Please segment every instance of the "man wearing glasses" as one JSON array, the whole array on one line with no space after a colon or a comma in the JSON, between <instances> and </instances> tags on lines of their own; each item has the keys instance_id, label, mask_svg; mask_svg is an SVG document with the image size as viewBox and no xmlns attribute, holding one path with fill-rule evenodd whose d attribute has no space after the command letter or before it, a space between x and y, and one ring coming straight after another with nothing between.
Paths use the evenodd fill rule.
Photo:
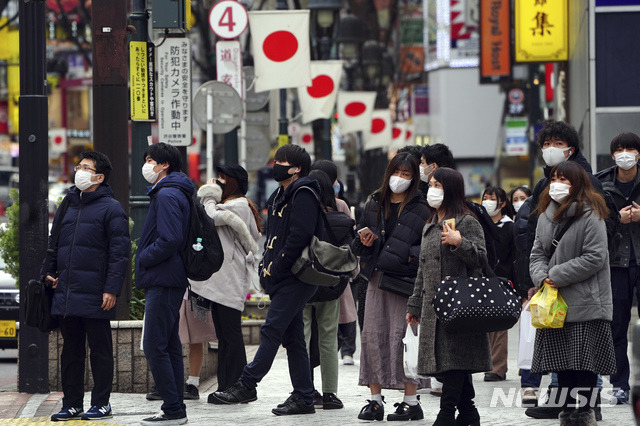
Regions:
<instances>
[{"instance_id":1,"label":"man wearing glasses","mask_svg":"<svg viewBox=\"0 0 640 426\"><path fill-rule=\"evenodd\" d=\"M91 151L82 153L80 162L75 169L75 185L70 188L66 197L69 203L66 212L56 211L53 227L60 227L57 244L50 248L54 252L45 278L50 281L55 290L50 314L59 318L61 332L64 340L61 358L61 373L63 393L63 405L61 411L51 416L51 421L62 421L74 419L90 420L107 418L112 416L109 400L112 387L114 363L110 320L115 318L115 304L129 269L130 242L127 216L107 183L112 167L107 156L98 152ZM90 351L90 360L94 383L91 395L91 407L85 413L83 406L84 389L85 347L87 340Z\"/></svg>"}]
</instances>

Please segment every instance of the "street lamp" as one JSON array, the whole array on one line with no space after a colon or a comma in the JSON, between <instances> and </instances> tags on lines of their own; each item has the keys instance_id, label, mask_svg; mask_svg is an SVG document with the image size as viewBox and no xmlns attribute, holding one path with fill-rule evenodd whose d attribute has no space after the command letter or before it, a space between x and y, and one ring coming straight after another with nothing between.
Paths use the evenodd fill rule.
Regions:
<instances>
[{"instance_id":1,"label":"street lamp","mask_svg":"<svg viewBox=\"0 0 640 426\"><path fill-rule=\"evenodd\" d=\"M340 0L309 0L308 7L311 11L311 21L313 26L312 35L316 36L318 50L315 56L323 60L330 59L331 53L331 45L341 4Z\"/></svg>"},{"instance_id":2,"label":"street lamp","mask_svg":"<svg viewBox=\"0 0 640 426\"><path fill-rule=\"evenodd\" d=\"M365 30L363 22L358 18L351 14L346 14L340 18L336 38L336 42L338 43L340 52L340 57L347 62L352 62L357 61L359 54L361 45L365 39Z\"/></svg>"},{"instance_id":3,"label":"street lamp","mask_svg":"<svg viewBox=\"0 0 640 426\"><path fill-rule=\"evenodd\" d=\"M367 40L362 47L362 58L361 62L363 69L368 90L374 91L378 91L380 86L381 66L383 49L380 43L374 40Z\"/></svg>"}]
</instances>

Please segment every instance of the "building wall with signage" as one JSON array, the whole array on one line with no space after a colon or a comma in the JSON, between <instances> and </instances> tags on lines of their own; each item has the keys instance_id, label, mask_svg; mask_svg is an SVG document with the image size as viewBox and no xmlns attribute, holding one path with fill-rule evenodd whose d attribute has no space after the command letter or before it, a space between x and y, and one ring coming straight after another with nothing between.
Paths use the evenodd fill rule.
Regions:
<instances>
[{"instance_id":1,"label":"building wall with signage","mask_svg":"<svg viewBox=\"0 0 640 426\"><path fill-rule=\"evenodd\" d=\"M460 159L493 158L496 152L497 142L502 140L501 131L501 118L504 105L504 94L499 93L499 85L480 85L478 77L478 68L460 68L456 69L440 69L429 72L429 118L430 140L434 143L442 142L448 145L451 149L455 158Z\"/></svg>"}]
</instances>

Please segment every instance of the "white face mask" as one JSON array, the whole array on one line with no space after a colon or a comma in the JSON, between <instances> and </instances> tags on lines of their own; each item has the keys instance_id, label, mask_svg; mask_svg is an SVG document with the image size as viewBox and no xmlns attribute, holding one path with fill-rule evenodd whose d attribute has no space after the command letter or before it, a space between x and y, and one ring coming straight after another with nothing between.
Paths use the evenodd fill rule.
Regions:
<instances>
[{"instance_id":1,"label":"white face mask","mask_svg":"<svg viewBox=\"0 0 640 426\"><path fill-rule=\"evenodd\" d=\"M554 182L550 184L549 194L552 199L560 204L568 196L570 191L571 185L557 182Z\"/></svg>"},{"instance_id":2,"label":"white face mask","mask_svg":"<svg viewBox=\"0 0 640 426\"><path fill-rule=\"evenodd\" d=\"M149 163L145 163L142 167L142 174L145 179L151 184L155 184L158 178L159 174L159 171L158 173L153 170L156 165Z\"/></svg>"},{"instance_id":3,"label":"white face mask","mask_svg":"<svg viewBox=\"0 0 640 426\"><path fill-rule=\"evenodd\" d=\"M621 152L614 155L615 161L617 166L624 170L629 170L637 164L636 154L628 152Z\"/></svg>"},{"instance_id":4,"label":"white face mask","mask_svg":"<svg viewBox=\"0 0 640 426\"><path fill-rule=\"evenodd\" d=\"M444 193L443 189L432 187L428 189L427 196L427 201L430 207L437 209L441 206L444 198Z\"/></svg>"},{"instance_id":5,"label":"white face mask","mask_svg":"<svg viewBox=\"0 0 640 426\"><path fill-rule=\"evenodd\" d=\"M411 183L412 179L405 179L399 176L391 176L389 182L389 187L394 193L399 194L405 192L409 187Z\"/></svg>"},{"instance_id":6,"label":"white face mask","mask_svg":"<svg viewBox=\"0 0 640 426\"><path fill-rule=\"evenodd\" d=\"M497 205L497 201L489 200L482 200L482 205L486 210L488 214L488 215L492 217L497 215L500 211L501 210Z\"/></svg>"},{"instance_id":7,"label":"white face mask","mask_svg":"<svg viewBox=\"0 0 640 426\"><path fill-rule=\"evenodd\" d=\"M513 207L516 213L517 213L524 203L524 201L518 201L513 203Z\"/></svg>"},{"instance_id":8,"label":"white face mask","mask_svg":"<svg viewBox=\"0 0 640 426\"><path fill-rule=\"evenodd\" d=\"M425 166L419 165L420 171L420 180L423 182L428 183L429 181L429 175L433 172L433 168L432 165Z\"/></svg>"},{"instance_id":9,"label":"white face mask","mask_svg":"<svg viewBox=\"0 0 640 426\"><path fill-rule=\"evenodd\" d=\"M78 170L75 174L74 182L76 187L80 190L83 191L87 189L93 185L98 182L92 182L91 179L92 177L97 176L97 174L93 174L87 171L82 170Z\"/></svg>"},{"instance_id":10,"label":"white face mask","mask_svg":"<svg viewBox=\"0 0 640 426\"><path fill-rule=\"evenodd\" d=\"M542 153L543 159L548 167L553 167L567 160L569 158L564 156L564 152L569 150L572 148L565 148L550 147L543 149Z\"/></svg>"}]
</instances>

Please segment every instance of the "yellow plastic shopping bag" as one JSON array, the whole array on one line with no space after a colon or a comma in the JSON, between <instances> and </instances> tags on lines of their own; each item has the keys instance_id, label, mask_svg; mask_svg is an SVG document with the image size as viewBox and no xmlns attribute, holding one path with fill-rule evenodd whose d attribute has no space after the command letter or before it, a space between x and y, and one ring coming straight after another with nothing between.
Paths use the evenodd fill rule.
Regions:
<instances>
[{"instance_id":1,"label":"yellow plastic shopping bag","mask_svg":"<svg viewBox=\"0 0 640 426\"><path fill-rule=\"evenodd\" d=\"M558 289L550 287L545 283L542 288L533 296L530 302L531 316L531 322L534 328L562 328L564 323L567 312L567 305L558 291Z\"/></svg>"}]
</instances>

